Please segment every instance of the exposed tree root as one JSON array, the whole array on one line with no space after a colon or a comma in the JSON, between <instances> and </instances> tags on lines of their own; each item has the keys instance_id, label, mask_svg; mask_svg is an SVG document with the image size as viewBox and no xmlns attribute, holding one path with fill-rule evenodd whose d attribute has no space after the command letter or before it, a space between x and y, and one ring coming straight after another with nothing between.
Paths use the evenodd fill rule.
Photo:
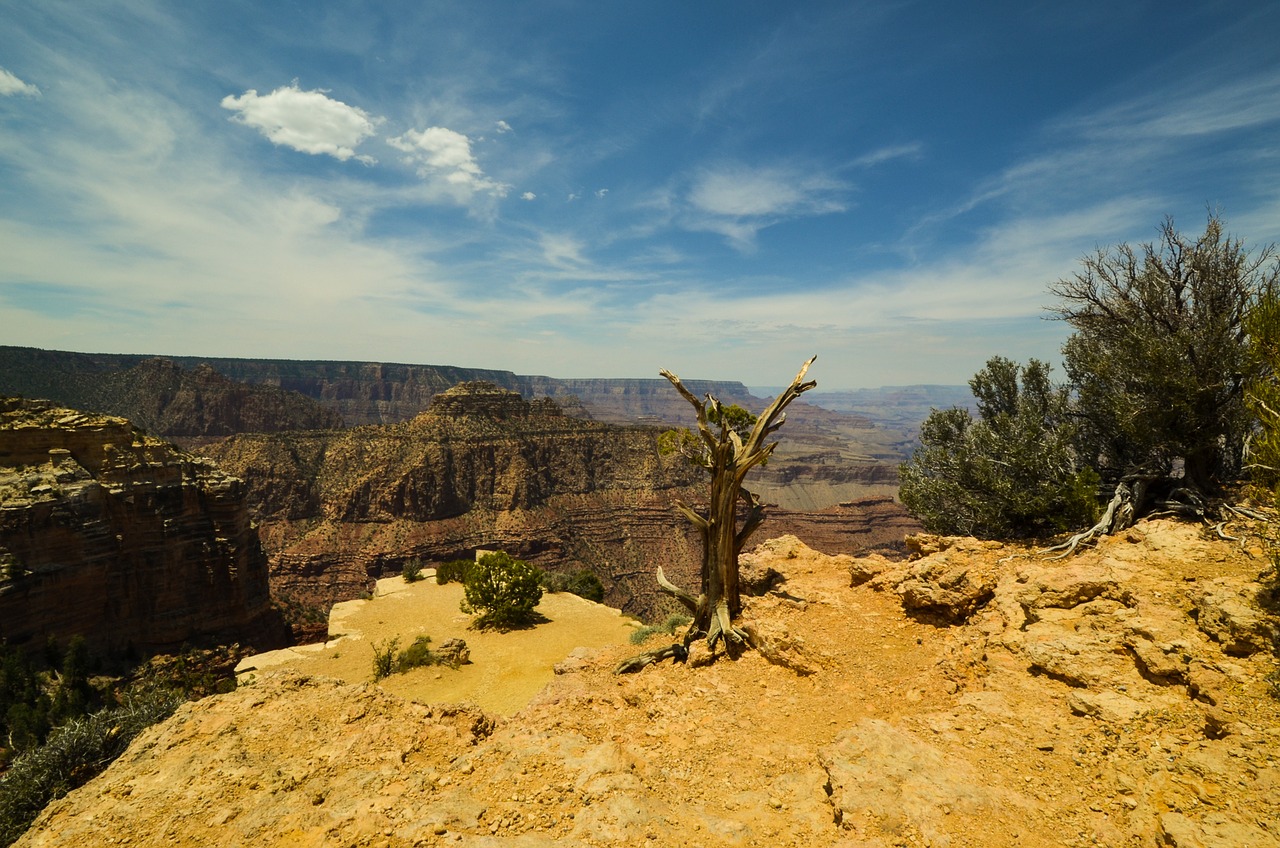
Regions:
<instances>
[{"instance_id":1,"label":"exposed tree root","mask_svg":"<svg viewBox=\"0 0 1280 848\"><path fill-rule=\"evenodd\" d=\"M1103 536L1110 535L1130 527L1136 519L1138 509L1144 497L1151 478L1145 477L1137 477L1123 479L1117 486L1112 498L1099 521L1092 528L1074 535L1061 544L1042 550L1042 555L1062 551L1060 555L1051 559L1062 559L1072 555L1082 545L1095 542Z\"/></svg>"},{"instance_id":2,"label":"exposed tree root","mask_svg":"<svg viewBox=\"0 0 1280 848\"><path fill-rule=\"evenodd\" d=\"M636 673L651 664L670 658L679 663L685 662L688 658L688 651L687 647L678 643L674 643L665 647L645 652L625 660L615 668L615 674Z\"/></svg>"},{"instance_id":3,"label":"exposed tree root","mask_svg":"<svg viewBox=\"0 0 1280 848\"><path fill-rule=\"evenodd\" d=\"M1210 501L1195 489L1175 484L1173 480L1161 477L1134 475L1121 479L1101 518L1093 527L1072 536L1062 543L1042 550L1041 554L1061 552L1050 560L1062 559L1072 555L1083 546L1131 527L1139 517L1153 517L1172 516L1200 521L1211 527L1220 538L1243 544L1247 537L1228 535L1226 529L1231 520L1225 514L1230 513L1243 518L1269 523L1271 519L1256 510ZM1142 510L1154 483L1166 482L1172 487L1164 498L1153 503L1153 509L1147 513Z\"/></svg>"}]
</instances>

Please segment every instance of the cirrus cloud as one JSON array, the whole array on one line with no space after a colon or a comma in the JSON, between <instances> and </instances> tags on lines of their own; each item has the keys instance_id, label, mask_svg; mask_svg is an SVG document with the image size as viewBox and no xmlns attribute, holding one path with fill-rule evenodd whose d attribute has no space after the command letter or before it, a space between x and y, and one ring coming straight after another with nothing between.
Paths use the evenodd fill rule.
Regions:
<instances>
[{"instance_id":1,"label":"cirrus cloud","mask_svg":"<svg viewBox=\"0 0 1280 848\"><path fill-rule=\"evenodd\" d=\"M222 107L237 113L233 119L256 129L275 144L313 155L326 154L343 161L353 158L371 165L376 161L370 156L356 154L355 149L362 141L372 135L382 119L369 116L364 110L331 98L322 90L302 91L295 81L292 85L279 88L266 95L260 95L253 88L238 97L229 95L220 102Z\"/></svg>"},{"instance_id":2,"label":"cirrus cloud","mask_svg":"<svg viewBox=\"0 0 1280 848\"><path fill-rule=\"evenodd\" d=\"M695 178L688 194L691 217L687 225L691 229L715 232L725 236L737 249L748 251L754 248L756 235L760 230L786 219L845 211L846 206L837 195L847 187L839 181L818 173L807 173L790 167L772 167L752 168L736 164L703 171Z\"/></svg>"},{"instance_id":3,"label":"cirrus cloud","mask_svg":"<svg viewBox=\"0 0 1280 848\"><path fill-rule=\"evenodd\" d=\"M0 68L0 96L7 96L22 95L32 97L41 97L41 91L37 86L25 82L7 69Z\"/></svg>"}]
</instances>

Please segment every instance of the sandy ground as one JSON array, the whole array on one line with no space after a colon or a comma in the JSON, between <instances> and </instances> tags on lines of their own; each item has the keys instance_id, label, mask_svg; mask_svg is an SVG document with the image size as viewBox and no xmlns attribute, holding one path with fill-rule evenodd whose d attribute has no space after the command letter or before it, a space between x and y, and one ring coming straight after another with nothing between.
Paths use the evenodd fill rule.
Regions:
<instances>
[{"instance_id":1,"label":"sandy ground","mask_svg":"<svg viewBox=\"0 0 1280 848\"><path fill-rule=\"evenodd\" d=\"M452 638L464 639L471 651L471 663L456 670L441 666L416 669L382 680L381 688L399 696L428 703L472 701L490 713L510 716L522 708L554 677L553 667L576 649L626 644L639 623L615 610L567 593L545 594L536 610L550 620L527 630L504 633L469 629L474 617L458 609L464 593L459 583L436 585L433 569L426 569L424 580L407 585L400 576L379 580L373 600L354 600L335 605L331 613L328 642L278 650L245 658L236 669L240 678L269 669L286 669L358 683L372 680L374 647L398 637L402 649L420 635L429 635L435 647Z\"/></svg>"}]
</instances>

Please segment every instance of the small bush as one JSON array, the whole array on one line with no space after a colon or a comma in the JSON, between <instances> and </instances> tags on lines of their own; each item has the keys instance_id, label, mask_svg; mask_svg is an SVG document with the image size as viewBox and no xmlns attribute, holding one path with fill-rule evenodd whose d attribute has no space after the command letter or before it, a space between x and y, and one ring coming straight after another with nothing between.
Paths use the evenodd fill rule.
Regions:
<instances>
[{"instance_id":1,"label":"small bush","mask_svg":"<svg viewBox=\"0 0 1280 848\"><path fill-rule=\"evenodd\" d=\"M542 588L544 593L555 594L568 591L568 583L569 579L567 575L561 573L544 571L539 578L539 584Z\"/></svg>"},{"instance_id":2,"label":"small bush","mask_svg":"<svg viewBox=\"0 0 1280 848\"><path fill-rule=\"evenodd\" d=\"M397 636L384 643L372 642L373 656L373 666L374 680L378 681L391 675L395 670L395 663L399 640Z\"/></svg>"},{"instance_id":3,"label":"small bush","mask_svg":"<svg viewBox=\"0 0 1280 848\"><path fill-rule=\"evenodd\" d=\"M643 644L651 636L657 633L663 633L673 636L678 628L688 625L692 621L692 617L679 613L672 613L661 624L649 625L636 629L630 636L631 643L636 645Z\"/></svg>"},{"instance_id":4,"label":"small bush","mask_svg":"<svg viewBox=\"0 0 1280 848\"><path fill-rule=\"evenodd\" d=\"M543 572L540 578L540 585L546 593L553 593L568 592L591 601L599 603L604 600L604 587L597 575L588 569L581 569L570 575L552 572Z\"/></svg>"},{"instance_id":5,"label":"small bush","mask_svg":"<svg viewBox=\"0 0 1280 848\"><path fill-rule=\"evenodd\" d=\"M598 576L592 571L584 569L573 574L568 581L567 591L586 599L598 603L602 602L604 598L604 588Z\"/></svg>"},{"instance_id":6,"label":"small bush","mask_svg":"<svg viewBox=\"0 0 1280 848\"><path fill-rule=\"evenodd\" d=\"M411 645L403 650L397 651L399 643L398 638L393 638L384 644L374 643L374 681L383 679L393 674L402 674L415 668L444 665L457 669L459 665L469 663L469 653L464 642L457 640L450 640L443 643L440 653L430 650L431 636L422 635L417 637Z\"/></svg>"},{"instance_id":7,"label":"small bush","mask_svg":"<svg viewBox=\"0 0 1280 848\"><path fill-rule=\"evenodd\" d=\"M473 561L462 559L442 563L436 567L436 580L438 585L443 585L452 582L464 583L467 570L475 565Z\"/></svg>"},{"instance_id":8,"label":"small bush","mask_svg":"<svg viewBox=\"0 0 1280 848\"><path fill-rule=\"evenodd\" d=\"M473 626L479 628L491 627L504 630L527 626L537 622L539 617L533 610L541 599L543 590L540 584L541 570L502 551L484 555L466 572L464 583L464 599L460 607L466 613L480 613Z\"/></svg>"},{"instance_id":9,"label":"small bush","mask_svg":"<svg viewBox=\"0 0 1280 848\"><path fill-rule=\"evenodd\" d=\"M431 652L430 647L431 637L423 635L416 638L412 644L397 655L394 669L396 673L403 673L413 668L435 665L440 664L440 660Z\"/></svg>"},{"instance_id":10,"label":"small bush","mask_svg":"<svg viewBox=\"0 0 1280 848\"><path fill-rule=\"evenodd\" d=\"M413 583L423 579L423 567L420 559L414 558L404 562L402 569L402 577L405 583Z\"/></svg>"}]
</instances>

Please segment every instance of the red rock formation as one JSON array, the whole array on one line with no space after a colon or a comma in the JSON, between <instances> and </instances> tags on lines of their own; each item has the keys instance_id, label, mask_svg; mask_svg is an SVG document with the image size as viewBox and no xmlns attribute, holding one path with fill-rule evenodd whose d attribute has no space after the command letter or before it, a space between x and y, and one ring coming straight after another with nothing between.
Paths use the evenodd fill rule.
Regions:
<instances>
[{"instance_id":1,"label":"red rock formation","mask_svg":"<svg viewBox=\"0 0 1280 848\"><path fill-rule=\"evenodd\" d=\"M98 653L165 650L208 640L271 642L266 560L245 506L243 482L132 427L127 420L57 408L47 402L0 399L0 637L15 645L39 646L50 636L63 640L82 634Z\"/></svg>"}]
</instances>

